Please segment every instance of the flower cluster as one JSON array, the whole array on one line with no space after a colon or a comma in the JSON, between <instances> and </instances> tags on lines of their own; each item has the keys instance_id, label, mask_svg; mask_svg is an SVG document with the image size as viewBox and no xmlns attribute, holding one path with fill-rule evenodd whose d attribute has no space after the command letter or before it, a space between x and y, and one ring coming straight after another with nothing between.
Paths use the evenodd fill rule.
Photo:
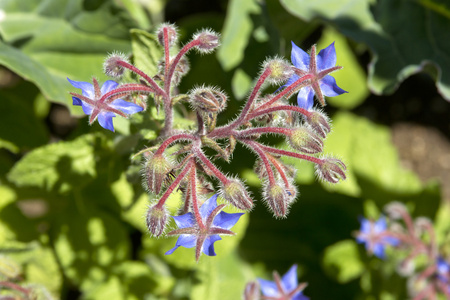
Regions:
<instances>
[{"instance_id":1,"label":"flower cluster","mask_svg":"<svg viewBox=\"0 0 450 300\"><path fill-rule=\"evenodd\" d=\"M155 34L164 52L157 74L147 74L130 63L123 55L113 54L105 60L104 71L108 76L119 78L127 71L132 71L139 82L119 84L111 80L106 81L101 88L94 78L93 84L68 80L74 87L81 89L82 94L72 93L74 105L81 105L91 124L97 119L102 127L114 131L112 120L116 115L124 117L142 111L148 105L132 99L153 98L157 107L161 106L165 117L158 141L149 141L152 145L138 153L144 157L143 170L145 188L158 199L149 206L146 217L148 231L155 236L163 235L170 219L165 203L174 190L182 190L184 202L179 215L173 217L178 228L167 235L179 235L175 247L166 253L170 254L180 246L195 247L197 261L202 252L208 255L216 255L212 244L224 234L234 234L229 230L238 220L241 214L227 214L222 211L224 204L216 205L217 194L221 196L227 204L243 211L250 211L254 205L253 199L241 179L224 174L213 162L219 158L230 161L238 142L254 153L256 157L255 169L262 181L264 202L276 217L286 217L291 206L299 195L295 182L295 170L283 162L282 157L290 157L311 162L315 165L319 179L332 183L336 183L346 178L346 166L340 159L323 155L324 140L331 129L329 120L325 113L312 107L315 94L321 105L325 105L324 96L336 96L346 92L339 88L330 73L341 68L337 66L334 43L317 54L314 45L309 55L293 44L292 55L292 64L280 58L267 59L263 68L241 112L234 120L223 126L216 126L217 115L224 110L229 97L218 88L204 85L192 89L185 94L177 94L175 88L189 69L186 55L192 48L201 53L210 53L220 45L219 35L211 30L198 31L178 52L174 50L178 40L177 28L171 24L162 24ZM173 108L183 101L188 102L195 114L197 122L195 130L179 130L174 128ZM258 138L271 134L284 136L291 150L284 150L262 143ZM267 83L279 85L285 83L275 94L262 95ZM298 106L289 104L288 99L297 92ZM215 151L216 155L206 155L205 148ZM203 204L202 200L207 198L212 194L216 194Z\"/></svg>"},{"instance_id":2,"label":"flower cluster","mask_svg":"<svg viewBox=\"0 0 450 300\"><path fill-rule=\"evenodd\" d=\"M293 265L286 274L281 277L276 271L273 274L274 282L259 278L258 281L254 281L247 284L243 296L243 300L309 300L309 297L307 297L302 293L307 285L306 283L298 284L297 273L297 265Z\"/></svg>"},{"instance_id":3,"label":"flower cluster","mask_svg":"<svg viewBox=\"0 0 450 300\"><path fill-rule=\"evenodd\" d=\"M408 253L406 257L399 262L397 270L400 275L408 277L408 289L410 294L415 300L428 299L436 299L437 295L442 295L449 299L450 297L450 262L439 253L433 225L428 219L421 217L413 220L406 208L402 203L396 202L392 202L385 207L386 213L391 221L390 227L387 225L386 218L382 217L376 221L370 221L365 219L361 219L361 229L356 233L356 238L359 243L364 243L368 251L378 257L385 259L385 247L394 247ZM423 260L424 256L427 260L423 266Z\"/></svg>"}]
</instances>

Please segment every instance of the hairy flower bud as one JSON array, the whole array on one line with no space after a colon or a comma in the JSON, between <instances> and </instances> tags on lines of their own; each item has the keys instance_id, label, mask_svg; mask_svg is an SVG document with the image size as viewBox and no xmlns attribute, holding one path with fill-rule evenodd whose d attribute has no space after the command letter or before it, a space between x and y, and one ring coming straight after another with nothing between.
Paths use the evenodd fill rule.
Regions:
<instances>
[{"instance_id":1,"label":"hairy flower bud","mask_svg":"<svg viewBox=\"0 0 450 300\"><path fill-rule=\"evenodd\" d=\"M194 88L189 94L190 99L190 103L194 109L209 113L217 113L223 110L226 106L227 99L227 95L222 91L214 87L209 87L201 86L203 87Z\"/></svg>"},{"instance_id":2,"label":"hairy flower bud","mask_svg":"<svg viewBox=\"0 0 450 300\"><path fill-rule=\"evenodd\" d=\"M275 217L279 217L283 218L287 216L289 207L289 203L288 196L287 192L282 184L273 184L275 185L268 184L264 190L264 195L263 199L264 199L269 209L273 212Z\"/></svg>"},{"instance_id":3,"label":"hairy flower bud","mask_svg":"<svg viewBox=\"0 0 450 300\"><path fill-rule=\"evenodd\" d=\"M328 133L331 131L330 122L328 118L323 112L315 110L311 110L310 109L309 114L306 118L306 121L317 134L324 138L325 138Z\"/></svg>"},{"instance_id":4,"label":"hairy flower bud","mask_svg":"<svg viewBox=\"0 0 450 300\"><path fill-rule=\"evenodd\" d=\"M156 205L149 207L146 216L146 224L148 229L150 233L156 237L160 236L164 232L167 222L168 213L166 209L163 207L159 207Z\"/></svg>"},{"instance_id":5,"label":"hairy flower bud","mask_svg":"<svg viewBox=\"0 0 450 300\"><path fill-rule=\"evenodd\" d=\"M127 63L128 63L127 57L124 54L116 52L114 52L108 56L105 61L103 65L104 73L108 76L115 78L121 77L126 69L124 67L118 64L118 62L123 61Z\"/></svg>"},{"instance_id":6,"label":"hairy flower bud","mask_svg":"<svg viewBox=\"0 0 450 300\"><path fill-rule=\"evenodd\" d=\"M168 39L168 44L169 48L175 44L178 40L178 37L177 28L174 24L164 23L159 26L159 27L156 33L157 33L157 37L160 44L164 46L164 30L166 30Z\"/></svg>"},{"instance_id":7,"label":"hairy flower bud","mask_svg":"<svg viewBox=\"0 0 450 300\"><path fill-rule=\"evenodd\" d=\"M221 191L221 196L231 204L236 207L242 210L251 210L253 207L253 201L250 197L247 191L242 182L236 179L229 179L227 183L222 184Z\"/></svg>"},{"instance_id":8,"label":"hairy flower bud","mask_svg":"<svg viewBox=\"0 0 450 300\"><path fill-rule=\"evenodd\" d=\"M292 148L305 153L313 154L318 153L323 151L323 140L308 127L300 127L292 130L289 136L289 142Z\"/></svg>"},{"instance_id":9,"label":"hairy flower bud","mask_svg":"<svg viewBox=\"0 0 450 300\"><path fill-rule=\"evenodd\" d=\"M275 84L278 84L287 80L294 74L291 64L283 59L276 57L271 59L266 60L263 64L264 69L268 69L271 71L270 74L267 79L271 82Z\"/></svg>"},{"instance_id":10,"label":"hairy flower bud","mask_svg":"<svg viewBox=\"0 0 450 300\"><path fill-rule=\"evenodd\" d=\"M403 218L404 215L408 215L409 214L406 207L403 203L396 201L395 201L387 204L384 208L385 211L389 217L389 218L394 220Z\"/></svg>"},{"instance_id":11,"label":"hairy flower bud","mask_svg":"<svg viewBox=\"0 0 450 300\"><path fill-rule=\"evenodd\" d=\"M221 44L220 43L219 39L220 35L217 33L209 29L204 29L194 35L193 40L196 40L200 42L196 47L197 50L201 53L207 54L211 52L217 47Z\"/></svg>"},{"instance_id":12,"label":"hairy flower bud","mask_svg":"<svg viewBox=\"0 0 450 300\"><path fill-rule=\"evenodd\" d=\"M346 173L345 175L346 165L342 161L336 158L327 157L323 158L321 163L316 164L315 169L316 167L316 173L318 177L322 180L327 181L331 183L338 183L341 179L344 180L346 179Z\"/></svg>"},{"instance_id":13,"label":"hairy flower bud","mask_svg":"<svg viewBox=\"0 0 450 300\"><path fill-rule=\"evenodd\" d=\"M164 181L169 172L172 170L172 166L162 154L157 155L153 155L147 159L147 161L143 169L146 181L146 185L148 189L156 194L160 192Z\"/></svg>"}]
</instances>

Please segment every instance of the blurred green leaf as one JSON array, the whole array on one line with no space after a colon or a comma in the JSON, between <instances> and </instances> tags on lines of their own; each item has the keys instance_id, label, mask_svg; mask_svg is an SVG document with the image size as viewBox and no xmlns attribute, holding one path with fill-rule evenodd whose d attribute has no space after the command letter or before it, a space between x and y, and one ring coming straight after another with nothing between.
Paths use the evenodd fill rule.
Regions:
<instances>
[{"instance_id":1,"label":"blurred green leaf","mask_svg":"<svg viewBox=\"0 0 450 300\"><path fill-rule=\"evenodd\" d=\"M360 1L346 0L324 0L320 1L298 0L281 0L281 2L290 13L304 20L309 21L318 18L333 25L343 34L356 41L366 44L372 52L372 60L369 66L369 74L368 83L371 90L378 94L392 93L404 79L416 73L424 71L434 78L438 89L445 99L450 100L450 43L445 37L450 29L450 6L447 0L382 0L378 1L364 0Z\"/></svg>"},{"instance_id":2,"label":"blurred green leaf","mask_svg":"<svg viewBox=\"0 0 450 300\"><path fill-rule=\"evenodd\" d=\"M66 277L76 284L85 292L91 291L98 285L108 278L114 268L123 261L129 259L130 251L130 244L128 233L116 217L107 212L98 209L92 204L93 199L76 199L60 212L59 216L52 225L51 232L51 237L54 242L55 252Z\"/></svg>"},{"instance_id":3,"label":"blurred green leaf","mask_svg":"<svg viewBox=\"0 0 450 300\"><path fill-rule=\"evenodd\" d=\"M228 6L227 16L222 33L222 45L217 52L217 56L220 63L225 71L228 71L240 64L244 57L244 51L248 43L251 34L253 30L253 23L251 19L251 14L261 14L261 9L257 0L231 0Z\"/></svg>"},{"instance_id":4,"label":"blurred green leaf","mask_svg":"<svg viewBox=\"0 0 450 300\"><path fill-rule=\"evenodd\" d=\"M46 247L35 241L30 243L21 243L21 249L18 249L19 244L17 242L9 243L2 243L0 247L0 253L5 255L14 262L19 265L23 271L21 275L24 281L22 282L37 290L36 292L45 292L45 290L49 290L53 297L58 298L62 284L62 275L60 272L58 264L53 252L50 248ZM39 284L46 288L44 291L40 291Z\"/></svg>"},{"instance_id":5,"label":"blurred green leaf","mask_svg":"<svg viewBox=\"0 0 450 300\"><path fill-rule=\"evenodd\" d=\"M130 50L128 30L132 24L111 1L103 1L101 5L89 11L85 11L84 0L68 1L51 0L43 2L39 1L17 0L15 1L3 1L0 5L0 9L4 11L5 15L0 25L0 34L2 38L0 45L0 63L27 80L33 82L42 92L47 99L53 101L67 105L72 113L81 115L82 111L71 106L71 97L66 94L72 87L67 81L66 77L76 80L89 81L94 73L102 80L106 78L102 73L102 63L106 54L115 50L126 52Z\"/></svg>"},{"instance_id":6,"label":"blurred green leaf","mask_svg":"<svg viewBox=\"0 0 450 300\"><path fill-rule=\"evenodd\" d=\"M330 190L337 191L351 195L358 196L362 194L360 183L361 180L367 180L372 182L380 189L398 193L413 194L421 191L422 185L419 179L413 172L406 170L401 167L397 152L391 141L391 136L388 128L383 126L377 125L364 118L358 117L350 113L341 112L335 115L333 119L333 131L326 140L324 152L336 154L345 162L348 168L347 173L348 177L345 181L335 185L326 184L325 187Z\"/></svg>"},{"instance_id":7,"label":"blurred green leaf","mask_svg":"<svg viewBox=\"0 0 450 300\"><path fill-rule=\"evenodd\" d=\"M193 286L191 294L191 299L206 299L229 300L241 299L246 283L251 280L254 280L252 270L233 252L225 255L221 255L217 257L210 257L199 263L197 271L197 278L199 282Z\"/></svg>"},{"instance_id":8,"label":"blurred green leaf","mask_svg":"<svg viewBox=\"0 0 450 300\"><path fill-rule=\"evenodd\" d=\"M325 270L330 276L334 278L341 283L345 283L357 278L363 273L365 267L359 258L358 248L354 240L345 240L337 243L331 246L327 247L324 253L323 264Z\"/></svg>"},{"instance_id":9,"label":"blurred green leaf","mask_svg":"<svg viewBox=\"0 0 450 300\"><path fill-rule=\"evenodd\" d=\"M93 179L96 175L95 148L96 144L101 142L101 135L84 135L73 141L67 142L60 142L41 147L29 153L16 163L7 176L8 180L19 187L38 187L48 191L66 192L70 189L79 188Z\"/></svg>"}]
</instances>

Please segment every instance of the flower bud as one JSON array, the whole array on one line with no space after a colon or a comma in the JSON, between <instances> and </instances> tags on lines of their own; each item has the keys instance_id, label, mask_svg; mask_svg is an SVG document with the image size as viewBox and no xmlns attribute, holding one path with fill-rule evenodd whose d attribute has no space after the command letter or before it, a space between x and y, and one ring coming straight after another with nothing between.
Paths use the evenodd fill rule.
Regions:
<instances>
[{"instance_id":1,"label":"flower bud","mask_svg":"<svg viewBox=\"0 0 450 300\"><path fill-rule=\"evenodd\" d=\"M115 78L121 77L126 69L124 67L118 64L118 62L123 61L127 63L128 63L127 57L123 54L122 53L114 52L108 56L103 65L104 73L108 76Z\"/></svg>"},{"instance_id":2,"label":"flower bud","mask_svg":"<svg viewBox=\"0 0 450 300\"><path fill-rule=\"evenodd\" d=\"M325 138L328 133L331 131L330 122L328 118L323 112L314 110L310 110L308 116L306 116L306 121L311 127L315 132L323 138Z\"/></svg>"},{"instance_id":3,"label":"flower bud","mask_svg":"<svg viewBox=\"0 0 450 300\"><path fill-rule=\"evenodd\" d=\"M201 53L207 54L211 52L217 47L220 45L219 36L219 34L209 29L205 29L194 35L193 40L196 40L200 42L196 47L197 50Z\"/></svg>"},{"instance_id":4,"label":"flower bud","mask_svg":"<svg viewBox=\"0 0 450 300\"><path fill-rule=\"evenodd\" d=\"M293 74L294 73L291 64L285 60L277 57L267 60L263 63L264 69L268 69L271 71L269 76L267 78L271 83L277 84L281 83L289 79Z\"/></svg>"},{"instance_id":5,"label":"flower bud","mask_svg":"<svg viewBox=\"0 0 450 300\"><path fill-rule=\"evenodd\" d=\"M275 217L281 217L283 218L287 216L289 207L288 195L283 185L281 184L276 184L272 185L268 184L264 190L264 196L263 198L270 210L274 213Z\"/></svg>"},{"instance_id":6,"label":"flower bud","mask_svg":"<svg viewBox=\"0 0 450 300\"><path fill-rule=\"evenodd\" d=\"M323 140L308 127L300 127L292 130L289 136L289 142L292 148L305 153L313 154L318 153L323 151Z\"/></svg>"},{"instance_id":7,"label":"flower bud","mask_svg":"<svg viewBox=\"0 0 450 300\"><path fill-rule=\"evenodd\" d=\"M160 236L164 232L167 222L167 218L168 214L167 210L163 207L158 207L158 205L154 205L154 206L149 207L146 216L146 224L148 229L150 233L151 234L156 237Z\"/></svg>"},{"instance_id":8,"label":"flower bud","mask_svg":"<svg viewBox=\"0 0 450 300\"><path fill-rule=\"evenodd\" d=\"M236 179L229 179L227 183L222 184L221 191L221 196L231 204L236 207L242 210L251 210L253 207L253 201L250 197L247 191L242 182Z\"/></svg>"},{"instance_id":9,"label":"flower bud","mask_svg":"<svg viewBox=\"0 0 450 300\"><path fill-rule=\"evenodd\" d=\"M208 112L217 113L223 110L226 106L227 99L227 95L222 91L214 87L207 87L201 86L203 87L194 88L189 94L190 100L189 100L192 106L195 110L200 110L204 112Z\"/></svg>"},{"instance_id":10,"label":"flower bud","mask_svg":"<svg viewBox=\"0 0 450 300\"><path fill-rule=\"evenodd\" d=\"M340 160L336 158L329 157L327 158L323 158L321 163L316 164L315 169L316 167L316 173L318 177L322 180L327 181L331 183L338 183L341 179L344 180L347 178L345 173L346 167L344 163Z\"/></svg>"},{"instance_id":11,"label":"flower bud","mask_svg":"<svg viewBox=\"0 0 450 300\"><path fill-rule=\"evenodd\" d=\"M386 212L390 219L397 220L403 218L404 214L409 215L409 214L406 207L403 203L396 201L389 203L384 207L385 212Z\"/></svg>"},{"instance_id":12,"label":"flower bud","mask_svg":"<svg viewBox=\"0 0 450 300\"><path fill-rule=\"evenodd\" d=\"M260 287L258 281L254 281L247 283L247 284L245 288L243 296L243 300L260 300Z\"/></svg>"},{"instance_id":13,"label":"flower bud","mask_svg":"<svg viewBox=\"0 0 450 300\"><path fill-rule=\"evenodd\" d=\"M157 31L157 37L160 44L164 46L164 29L166 29L168 40L168 44L169 48L173 46L177 41L178 39L178 35L176 26L172 24L166 23L162 23L159 27Z\"/></svg>"},{"instance_id":14,"label":"flower bud","mask_svg":"<svg viewBox=\"0 0 450 300\"><path fill-rule=\"evenodd\" d=\"M172 166L161 153L158 155L153 155L148 158L144 168L144 173L146 181L146 185L148 189L156 194L160 192L164 181L169 173L172 169Z\"/></svg>"}]
</instances>

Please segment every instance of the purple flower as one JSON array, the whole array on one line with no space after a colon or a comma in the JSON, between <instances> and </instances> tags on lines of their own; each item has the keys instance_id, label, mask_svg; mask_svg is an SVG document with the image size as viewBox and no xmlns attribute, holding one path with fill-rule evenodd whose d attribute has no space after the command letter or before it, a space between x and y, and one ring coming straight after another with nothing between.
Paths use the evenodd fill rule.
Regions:
<instances>
[{"instance_id":1,"label":"purple flower","mask_svg":"<svg viewBox=\"0 0 450 300\"><path fill-rule=\"evenodd\" d=\"M286 274L280 278L277 272L274 272L274 282L262 279L258 279L261 289L263 295L263 299L270 300L309 300L309 298L303 295L302 291L306 286L306 284L298 284L297 275L297 265L293 265Z\"/></svg>"},{"instance_id":2,"label":"purple flower","mask_svg":"<svg viewBox=\"0 0 450 300\"><path fill-rule=\"evenodd\" d=\"M113 122L112 119L117 114L125 117L129 114L133 114L143 110L142 106L120 99L116 99L110 102L106 101L102 97L109 92L113 91L119 85L115 81L109 80L104 83L101 88L100 88L96 79L93 79L93 84L86 82L74 81L67 78L71 85L82 90L82 95L74 93L71 93L73 101L73 105L81 106L85 114L90 115L89 123L92 124L97 118L100 125L104 128L114 132Z\"/></svg>"},{"instance_id":3,"label":"purple flower","mask_svg":"<svg viewBox=\"0 0 450 300\"><path fill-rule=\"evenodd\" d=\"M326 48L321 50L317 56L315 55L316 50L314 45L311 49L311 56L297 46L292 42L291 60L295 68L295 75L292 76L284 86L288 86L292 84L301 77L305 75L312 75L313 77L308 85L301 88L297 96L298 106L307 110L309 110L313 107L314 101L314 95L316 95L322 105L325 105L324 95L330 97L337 96L347 92L336 85L335 78L328 74L330 73L341 68L342 67L336 66L336 54L334 44L334 42Z\"/></svg>"},{"instance_id":4,"label":"purple flower","mask_svg":"<svg viewBox=\"0 0 450 300\"><path fill-rule=\"evenodd\" d=\"M376 221L370 221L366 219L362 218L360 220L361 224L361 228L356 238L358 243L364 243L368 251L372 253L379 258L383 259L385 255L384 250L387 245L397 246L400 242L396 237L390 236L387 230L387 225L385 217L381 217Z\"/></svg>"},{"instance_id":5,"label":"purple flower","mask_svg":"<svg viewBox=\"0 0 450 300\"><path fill-rule=\"evenodd\" d=\"M201 216L201 220L196 220L195 216L192 212L179 216L173 216L174 220L179 228L168 233L168 235L179 235L175 247L165 253L167 255L172 254L178 247L182 246L188 248L196 247L196 259L198 262L201 252L212 257L216 255L214 248L214 242L221 240L220 234L231 235L236 234L228 229L235 225L243 213L235 213L231 214L221 211L225 206L224 204L217 206L217 193L209 199L199 208L199 215Z\"/></svg>"},{"instance_id":6,"label":"purple flower","mask_svg":"<svg viewBox=\"0 0 450 300\"><path fill-rule=\"evenodd\" d=\"M449 285L449 292L450 290L450 263L441 257L439 257L437 261L437 266L436 264L437 270L437 275L439 280L445 284Z\"/></svg>"}]
</instances>

